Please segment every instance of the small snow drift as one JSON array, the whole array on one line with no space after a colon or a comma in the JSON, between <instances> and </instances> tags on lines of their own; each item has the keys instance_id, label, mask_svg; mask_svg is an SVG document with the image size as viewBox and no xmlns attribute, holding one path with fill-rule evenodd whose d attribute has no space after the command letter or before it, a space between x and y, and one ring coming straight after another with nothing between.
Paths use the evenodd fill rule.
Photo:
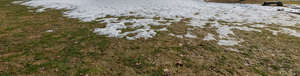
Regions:
<instances>
[{"instance_id":1,"label":"small snow drift","mask_svg":"<svg viewBox=\"0 0 300 76\"><path fill-rule=\"evenodd\" d=\"M24 2L15 2L23 5L35 7L43 7L42 10L38 10L38 12L42 12L43 10L48 8L57 9L68 9L68 11L64 12L64 15L71 18L78 18L84 21L98 21L102 23L107 23L106 28L95 28L94 32L100 35L105 35L109 37L125 38L130 40L134 40L140 38L148 39L156 36L157 32L162 30L167 31L166 27L175 22L181 21L181 19L190 18L191 20L187 22L190 26L204 28L209 28L213 27L217 29L219 35L219 39L226 39L224 40L235 39L226 35L234 35L234 33L230 30L235 29L249 31L253 31L260 32L260 30L251 27L243 26L244 25L254 25L259 23L261 28L268 27L268 25L273 24L284 26L289 26L293 27L300 24L300 16L295 14L288 13L285 11L298 11L297 9L293 9L285 7L266 7L258 5L252 4L232 4L212 3L208 3L201 0L28 0ZM237 45L239 41L227 41L222 40L218 43L221 45L225 44L230 43L230 45ZM170 33L170 36L177 36L183 38L184 36L190 38L197 38L197 36L189 33L183 36ZM211 36L215 35L209 34L210 36L203 40L215 40ZM157 29L152 26L160 26L163 28ZM212 25L209 27L204 27L208 23ZM135 29L130 31L122 31L127 29ZM277 11L277 9L284 9L284 11ZM133 34L136 36L129 36L129 34ZM221 23L223 22L227 22L227 24ZM120 18L122 17L129 17L127 18Z\"/></svg>"}]
</instances>

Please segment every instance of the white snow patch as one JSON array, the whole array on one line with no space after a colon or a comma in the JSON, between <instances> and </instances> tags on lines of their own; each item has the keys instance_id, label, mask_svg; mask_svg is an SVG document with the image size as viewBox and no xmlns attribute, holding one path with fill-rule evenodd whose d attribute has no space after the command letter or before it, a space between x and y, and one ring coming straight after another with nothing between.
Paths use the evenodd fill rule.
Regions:
<instances>
[{"instance_id":1,"label":"white snow patch","mask_svg":"<svg viewBox=\"0 0 300 76\"><path fill-rule=\"evenodd\" d=\"M154 37L156 34L156 32L148 25L150 24L156 26L160 25L158 21L155 21L151 19L136 19L122 20L118 21L117 18L112 18L108 19L100 19L97 21L102 21L104 23L108 23L105 28L96 28L94 31L94 33L96 33L100 35L107 35L109 37L116 37L121 38L125 37L130 40L133 40L138 38L142 38L146 39ZM122 33L122 30L120 29L135 28L140 28L138 27L142 27L142 28L127 32ZM137 35L133 37L126 36L129 34L134 34L132 33L137 33ZM135 24L131 25L126 26L125 24L126 22L134 23ZM164 28L162 29L158 30L160 31L164 31L168 29Z\"/></svg>"},{"instance_id":2,"label":"white snow patch","mask_svg":"<svg viewBox=\"0 0 300 76\"><path fill-rule=\"evenodd\" d=\"M231 40L219 40L218 43L218 45L227 46L231 46L238 45L239 41Z\"/></svg>"},{"instance_id":3,"label":"white snow patch","mask_svg":"<svg viewBox=\"0 0 300 76\"><path fill-rule=\"evenodd\" d=\"M261 24L255 24L253 25L249 25L252 27L263 28L268 26Z\"/></svg>"},{"instance_id":4,"label":"white snow patch","mask_svg":"<svg viewBox=\"0 0 300 76\"><path fill-rule=\"evenodd\" d=\"M271 31L273 35L278 35L278 34L280 31L268 29L265 29Z\"/></svg>"},{"instance_id":5,"label":"white snow patch","mask_svg":"<svg viewBox=\"0 0 300 76\"><path fill-rule=\"evenodd\" d=\"M168 30L165 26L164 28L158 29L158 31L168 31Z\"/></svg>"},{"instance_id":6,"label":"white snow patch","mask_svg":"<svg viewBox=\"0 0 300 76\"><path fill-rule=\"evenodd\" d=\"M107 35L109 37L120 37L121 38L125 35L123 34L119 34L123 31L119 30L120 29L127 28L125 25L117 23L113 24L106 24L108 25L104 28L96 28L94 31L94 33L96 33L100 35Z\"/></svg>"},{"instance_id":7,"label":"white snow patch","mask_svg":"<svg viewBox=\"0 0 300 76\"><path fill-rule=\"evenodd\" d=\"M171 36L174 36L178 38L183 38L183 35L176 35L172 33L168 34Z\"/></svg>"},{"instance_id":8,"label":"white snow patch","mask_svg":"<svg viewBox=\"0 0 300 76\"><path fill-rule=\"evenodd\" d=\"M242 41L235 41L238 39L234 39L236 38L230 36L230 35L235 36L234 31L233 33L232 29L236 29L246 31L253 31L260 32L262 31L257 29L246 27L231 26L224 25L226 26L220 26L216 28L218 28L217 31L218 35L219 33L219 38L222 39L230 39L228 40L219 40L218 44L220 45L231 46L236 45L240 42L244 42Z\"/></svg>"},{"instance_id":9,"label":"white snow patch","mask_svg":"<svg viewBox=\"0 0 300 76\"><path fill-rule=\"evenodd\" d=\"M42 9L37 9L36 12L40 13L45 11L46 8L40 8Z\"/></svg>"},{"instance_id":10,"label":"white snow patch","mask_svg":"<svg viewBox=\"0 0 300 76\"><path fill-rule=\"evenodd\" d=\"M219 38L229 38L229 34L234 35L233 31L231 31L232 27L228 26L220 26L222 27L218 27L217 32L219 34Z\"/></svg>"},{"instance_id":11,"label":"white snow patch","mask_svg":"<svg viewBox=\"0 0 300 76\"><path fill-rule=\"evenodd\" d=\"M202 20L192 19L189 25L192 26L203 28L206 28L204 26L208 24L209 22L210 24L210 21L204 20Z\"/></svg>"},{"instance_id":12,"label":"white snow patch","mask_svg":"<svg viewBox=\"0 0 300 76\"><path fill-rule=\"evenodd\" d=\"M262 31L257 29L246 27L233 27L233 28L245 31L253 31L260 32Z\"/></svg>"},{"instance_id":13,"label":"white snow patch","mask_svg":"<svg viewBox=\"0 0 300 76\"><path fill-rule=\"evenodd\" d=\"M216 40L214 37L214 35L210 33L208 33L207 36L205 36L203 40L207 41L212 40Z\"/></svg>"},{"instance_id":14,"label":"white snow patch","mask_svg":"<svg viewBox=\"0 0 300 76\"><path fill-rule=\"evenodd\" d=\"M277 30L265 29L271 31L273 35L278 35L278 33L282 33L291 35L296 37L300 37L300 32L298 32L295 30L294 30L287 28L280 28L280 30Z\"/></svg>"},{"instance_id":15,"label":"white snow patch","mask_svg":"<svg viewBox=\"0 0 300 76\"><path fill-rule=\"evenodd\" d=\"M12 4L20 4L24 2L25 1L13 1Z\"/></svg>"},{"instance_id":16,"label":"white snow patch","mask_svg":"<svg viewBox=\"0 0 300 76\"><path fill-rule=\"evenodd\" d=\"M232 51L235 52L239 52L237 53L241 52L237 49L233 48L226 48L226 50Z\"/></svg>"},{"instance_id":17,"label":"white snow patch","mask_svg":"<svg viewBox=\"0 0 300 76\"><path fill-rule=\"evenodd\" d=\"M294 9L300 9L300 6L293 4L291 5L287 5L287 7Z\"/></svg>"},{"instance_id":18,"label":"white snow patch","mask_svg":"<svg viewBox=\"0 0 300 76\"><path fill-rule=\"evenodd\" d=\"M140 38L148 39L149 38L153 38L157 33L153 31L155 30L149 30L139 29L136 31L132 31L135 32L140 32L135 36L131 37L127 36L126 38L130 40L132 40Z\"/></svg>"},{"instance_id":19,"label":"white snow patch","mask_svg":"<svg viewBox=\"0 0 300 76\"><path fill-rule=\"evenodd\" d=\"M54 30L48 30L45 32L54 32Z\"/></svg>"},{"instance_id":20,"label":"white snow patch","mask_svg":"<svg viewBox=\"0 0 300 76\"><path fill-rule=\"evenodd\" d=\"M295 30L294 30L287 28L281 28L283 32L289 34L293 36L300 37L300 32L298 32Z\"/></svg>"},{"instance_id":21,"label":"white snow patch","mask_svg":"<svg viewBox=\"0 0 300 76\"><path fill-rule=\"evenodd\" d=\"M236 29L246 31L252 31L261 32L261 30L256 29L247 27L243 27L231 26L225 26L227 25L218 27L217 32L219 34L219 38L230 38L229 35L235 35L233 31L232 30L232 29Z\"/></svg>"},{"instance_id":22,"label":"white snow patch","mask_svg":"<svg viewBox=\"0 0 300 76\"><path fill-rule=\"evenodd\" d=\"M188 33L184 35L185 37L190 38L197 38L197 36L196 35L192 35L189 31Z\"/></svg>"},{"instance_id":23,"label":"white snow patch","mask_svg":"<svg viewBox=\"0 0 300 76\"><path fill-rule=\"evenodd\" d=\"M78 18L84 21L98 21L103 23L107 23L106 28L95 28L94 32L100 35L105 35L109 37L125 38L130 40L134 40L138 38L143 38L145 39L152 38L156 35L156 31L167 31L167 29L161 29L157 30L150 27L153 26L162 26L169 25L173 22L177 22L184 18L190 18L191 20L186 22L191 26L205 28L204 25L209 23L212 27L216 27L220 39L235 39L228 35L234 35L232 29L237 29L247 31L255 31L259 32L262 31L257 29L246 27L241 27L241 25L248 24L254 24L259 23L266 24L277 24L283 26L295 26L296 24L300 24L300 16L295 14L287 13L290 12L299 12L299 10L291 7L276 7L262 6L254 4L234 4L212 3L203 2L203 0L23 0L26 2L12 2L15 3L20 3L23 5L35 7L39 8L40 6L44 8L37 9L37 12L43 12L46 8L61 9L67 9L64 15L71 18ZM144 17L141 19L125 19L119 20L118 18L122 16ZM188 33L187 35L180 35L170 34L171 36L175 36L180 38L187 37L193 37L193 38L197 37ZM217 21L224 21L230 23L237 23L233 26L224 26ZM290 34L299 37L299 32L291 30L283 29ZM237 44L237 42L228 40L220 40L219 42L220 44L225 43ZM135 30L127 32L122 31L122 29L127 29L130 28L139 28ZM252 27L260 27L262 28L266 26L260 25L252 25ZM127 36L129 34L137 34L131 37ZM104 18L109 15L115 18ZM134 24L132 25L124 25L129 22ZM277 9L284 9L284 11L277 11ZM160 19L153 19L157 17L160 17ZM165 21L168 23L161 23Z\"/></svg>"},{"instance_id":24,"label":"white snow patch","mask_svg":"<svg viewBox=\"0 0 300 76\"><path fill-rule=\"evenodd\" d=\"M298 5L288 5L287 7L291 8L289 9L284 9L284 11L298 13L300 13L300 6Z\"/></svg>"},{"instance_id":25,"label":"white snow patch","mask_svg":"<svg viewBox=\"0 0 300 76\"><path fill-rule=\"evenodd\" d=\"M173 36L179 38L185 38L183 37L190 38L197 38L197 36L192 34L189 32L186 34L182 35L178 35L171 33L168 34L171 36Z\"/></svg>"}]
</instances>

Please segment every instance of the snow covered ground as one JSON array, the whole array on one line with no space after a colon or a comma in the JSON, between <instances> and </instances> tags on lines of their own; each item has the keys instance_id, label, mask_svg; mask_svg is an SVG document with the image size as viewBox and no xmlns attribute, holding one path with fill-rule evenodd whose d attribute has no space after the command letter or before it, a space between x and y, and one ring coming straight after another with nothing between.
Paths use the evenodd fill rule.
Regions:
<instances>
[{"instance_id":1,"label":"snow covered ground","mask_svg":"<svg viewBox=\"0 0 300 76\"><path fill-rule=\"evenodd\" d=\"M261 32L260 28L272 27L271 24L274 25L275 24L279 26L300 27L300 15L293 14L287 12L299 12L299 9L294 9L291 7L298 7L295 5L287 7L273 7L263 6L252 4L232 4L212 3L208 3L201 0L28 0L25 1L20 1L12 3L19 4L39 8L36 12L45 12L45 9L49 8L56 9L68 9L68 11L64 12L64 15L71 18L78 18L84 21L98 21L102 23L107 23L106 28L95 28L94 32L100 35L105 35L109 37L125 38L130 40L134 40L140 38L148 39L156 36L157 31L168 31L166 27L171 25L172 23L180 21L182 19L188 18L192 19L186 23L190 24L186 26L192 26L196 28L217 28L216 32L219 33L215 35L210 33L209 33L207 37L203 38L203 40L217 40L219 45L229 46L238 45L242 39L237 39L228 35L235 35L232 29L236 29L246 31L250 31ZM299 31L287 28L283 28L279 30L275 30L265 29L275 33L282 33L289 34L293 36L299 37ZM185 35L178 35L171 33L168 35L181 38L199 38L191 32L189 32ZM119 19L117 18L123 16L138 17L140 18ZM129 28L137 28L132 31L127 31L125 32L121 30ZM162 26L165 28L157 29L151 28L154 26ZM209 26L204 26L208 23L212 24ZM135 36L129 36L129 34L135 34ZM278 9L282 9L285 11L278 11ZM126 25L126 23L131 23L131 25ZM219 41L214 37L218 37ZM220 22L227 22L225 24ZM250 27L244 25L250 25ZM113 17L106 17L111 16Z\"/></svg>"}]
</instances>

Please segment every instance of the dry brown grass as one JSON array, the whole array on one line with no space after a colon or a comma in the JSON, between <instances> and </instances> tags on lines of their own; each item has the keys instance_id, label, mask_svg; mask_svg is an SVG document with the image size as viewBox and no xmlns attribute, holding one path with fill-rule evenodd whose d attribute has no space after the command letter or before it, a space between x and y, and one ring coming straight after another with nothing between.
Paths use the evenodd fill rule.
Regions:
<instances>
[{"instance_id":1,"label":"dry brown grass","mask_svg":"<svg viewBox=\"0 0 300 76\"><path fill-rule=\"evenodd\" d=\"M270 35L271 32L265 31L260 33L256 32L247 32L235 30L235 34L246 41L240 46L232 46L241 52L235 52L226 49L230 47L220 46L216 45L216 41L202 41L203 37L209 32L216 32L212 29L206 29L196 28L192 32L199 37L195 39L185 38L184 39L168 36L169 32L159 32L157 36L151 39L141 39L132 41L130 40L115 38L110 38L103 36L96 35L92 29L106 26L97 22L80 22L79 20L66 18L61 15L62 10L49 10L43 13L38 13L28 12L29 9L23 6L9 4L12 0L0 1L0 76L7 76L13 75L20 76L59 76L63 75L72 76L76 75L80 76L84 75L95 76L160 76L167 74L171 76L214 76L218 75L241 76L247 75L256 76L263 75L278 76L295 74L300 75L299 59L300 55L299 51L300 39L295 37L283 34L276 36ZM190 21L187 19L173 24L167 28L178 34L186 34L188 28L193 28L186 26L185 21ZM179 62L183 62L183 67L175 64ZM51 33L44 32L50 29L55 31ZM168 69L168 72L164 72L163 69ZM8 7L3 5L8 5Z\"/></svg>"}]
</instances>

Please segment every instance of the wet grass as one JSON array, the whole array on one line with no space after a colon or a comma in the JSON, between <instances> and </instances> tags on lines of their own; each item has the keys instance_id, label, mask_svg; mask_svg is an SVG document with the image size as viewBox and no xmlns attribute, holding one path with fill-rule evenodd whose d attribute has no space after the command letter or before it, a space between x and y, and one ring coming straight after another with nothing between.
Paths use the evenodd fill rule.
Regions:
<instances>
[{"instance_id":1,"label":"wet grass","mask_svg":"<svg viewBox=\"0 0 300 76\"><path fill-rule=\"evenodd\" d=\"M191 31L200 37L193 39L182 39L168 36L168 32L159 32L157 36L151 39L129 40L114 38L109 38L104 36L96 35L93 31L95 28L104 27L106 23L90 22L82 22L76 19L65 18L62 14L63 10L53 10L49 9L45 12L40 13L28 12L28 8L24 6L9 4L14 0L0 0L0 76L26 76L30 75L57 76L99 76L103 75L114 76L160 76L167 75L173 76L175 75L186 76L229 75L248 75L257 76L261 75L266 76L300 75L299 58L299 51L300 39L295 37L284 34L280 34L274 37L269 31L264 31L260 33L256 32L248 32L235 30L237 36L245 40L240 47L231 47L236 48L241 52L234 52L226 49L227 47L216 45L216 41L202 41L203 37L209 32L215 32L210 29L199 29ZM172 24L173 27L168 26L169 31L179 34L186 34L186 29L191 27L183 26L186 25L184 21ZM55 30L52 32L45 32L48 30ZM123 17L120 19L128 19L128 17ZM160 27L152 27L160 29ZM178 65L179 61L182 64Z\"/></svg>"}]
</instances>

